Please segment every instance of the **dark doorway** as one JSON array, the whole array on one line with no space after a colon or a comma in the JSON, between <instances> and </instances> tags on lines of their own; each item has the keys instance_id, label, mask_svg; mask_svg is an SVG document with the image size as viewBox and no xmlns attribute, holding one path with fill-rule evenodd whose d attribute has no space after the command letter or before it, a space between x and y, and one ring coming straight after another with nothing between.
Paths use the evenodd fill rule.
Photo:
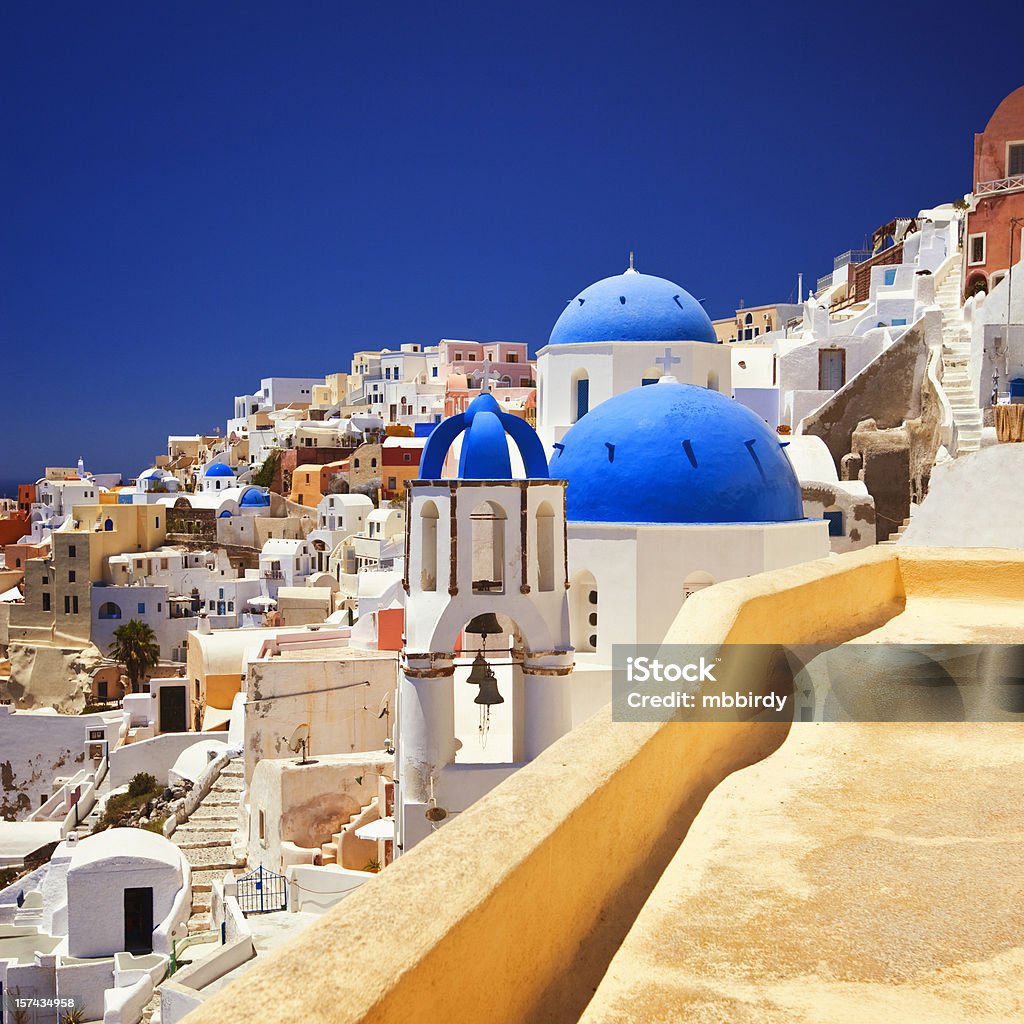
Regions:
<instances>
[{"instance_id":1,"label":"dark doorway","mask_svg":"<svg viewBox=\"0 0 1024 1024\"><path fill-rule=\"evenodd\" d=\"M186 691L184 686L162 686L160 690L160 732L182 732L188 729L186 713Z\"/></svg>"},{"instance_id":2,"label":"dark doorway","mask_svg":"<svg viewBox=\"0 0 1024 1024\"><path fill-rule=\"evenodd\" d=\"M125 888L124 893L124 947L127 952L138 955L152 953L153 913L153 891L151 887L144 888Z\"/></svg>"}]
</instances>

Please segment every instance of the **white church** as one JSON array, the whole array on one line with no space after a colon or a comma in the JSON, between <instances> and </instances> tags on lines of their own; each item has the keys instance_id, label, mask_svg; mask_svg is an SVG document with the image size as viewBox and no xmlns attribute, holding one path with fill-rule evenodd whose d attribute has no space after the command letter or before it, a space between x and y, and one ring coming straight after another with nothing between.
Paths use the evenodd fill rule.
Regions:
<instances>
[{"instance_id":1,"label":"white church","mask_svg":"<svg viewBox=\"0 0 1024 1024\"><path fill-rule=\"evenodd\" d=\"M610 700L613 644L660 643L689 594L707 585L830 555L828 523L805 517L799 480L778 436L754 413L729 397L729 356L699 304L677 284L630 270L586 288L564 311L539 357L538 430L502 410L487 392L434 429L424 449L418 479L410 484L406 542L405 639L398 707L398 847L408 849ZM504 757L488 760L483 743L489 726L508 734ZM471 736L460 708L471 692L479 709L479 734Z\"/></svg>"}]
</instances>

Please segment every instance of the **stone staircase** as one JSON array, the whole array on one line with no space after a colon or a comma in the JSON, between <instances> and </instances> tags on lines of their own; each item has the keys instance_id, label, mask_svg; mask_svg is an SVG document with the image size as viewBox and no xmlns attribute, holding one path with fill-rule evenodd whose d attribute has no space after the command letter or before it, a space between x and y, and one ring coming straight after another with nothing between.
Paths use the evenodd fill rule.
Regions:
<instances>
[{"instance_id":1,"label":"stone staircase","mask_svg":"<svg viewBox=\"0 0 1024 1024\"><path fill-rule=\"evenodd\" d=\"M936 294L936 300L941 310L943 327L942 353L943 371L942 386L951 407L957 430L957 456L979 450L982 435L983 415L969 377L969 363L971 348L970 328L964 323L961 315L959 274L954 270L945 277Z\"/></svg>"},{"instance_id":2,"label":"stone staircase","mask_svg":"<svg viewBox=\"0 0 1024 1024\"><path fill-rule=\"evenodd\" d=\"M886 540L878 542L881 545L892 545L897 544L904 534L911 521L911 517L907 517L902 523Z\"/></svg>"},{"instance_id":3,"label":"stone staircase","mask_svg":"<svg viewBox=\"0 0 1024 1024\"><path fill-rule=\"evenodd\" d=\"M240 758L231 762L223 768L220 775L189 819L178 827L172 836L172 841L181 849L192 868L193 903L188 925L189 934L206 931L211 928L211 902L212 882L228 871L240 874L244 864L233 854L232 837L239 826L239 801L244 785L244 768Z\"/></svg>"},{"instance_id":4,"label":"stone staircase","mask_svg":"<svg viewBox=\"0 0 1024 1024\"><path fill-rule=\"evenodd\" d=\"M321 865L340 864L342 844L345 835L368 821L377 817L378 798L374 797L368 804L350 816L348 822L344 824L338 833L333 834L331 841L321 844Z\"/></svg>"},{"instance_id":5,"label":"stone staircase","mask_svg":"<svg viewBox=\"0 0 1024 1024\"><path fill-rule=\"evenodd\" d=\"M229 871L237 875L244 873L244 864L233 853L232 837L239 825L239 803L244 784L244 763L239 757L228 763L189 819L177 827L171 839L182 851L192 870L192 907L187 926L189 935L210 931L212 926L212 883ZM141 1024L159 1024L160 990L158 986L143 1012Z\"/></svg>"}]
</instances>

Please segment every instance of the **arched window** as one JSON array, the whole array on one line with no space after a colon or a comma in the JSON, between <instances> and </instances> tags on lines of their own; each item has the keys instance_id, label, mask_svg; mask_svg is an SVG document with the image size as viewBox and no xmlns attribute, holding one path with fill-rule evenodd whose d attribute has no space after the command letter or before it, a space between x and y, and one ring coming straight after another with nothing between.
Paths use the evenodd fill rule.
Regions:
<instances>
[{"instance_id":1,"label":"arched window","mask_svg":"<svg viewBox=\"0 0 1024 1024\"><path fill-rule=\"evenodd\" d=\"M554 590L555 570L555 551L554 510L548 502L544 500L538 508L536 522L536 535L535 546L538 569L537 585L540 592L550 592Z\"/></svg>"},{"instance_id":2,"label":"arched window","mask_svg":"<svg viewBox=\"0 0 1024 1024\"><path fill-rule=\"evenodd\" d=\"M476 507L471 514L472 530L472 593L504 593L504 559L506 515L501 506L491 501L485 501Z\"/></svg>"},{"instance_id":3,"label":"arched window","mask_svg":"<svg viewBox=\"0 0 1024 1024\"><path fill-rule=\"evenodd\" d=\"M683 598L684 602L693 594L714 584L716 579L708 573L703 571L696 571L691 573L684 579L683 586Z\"/></svg>"},{"instance_id":4,"label":"arched window","mask_svg":"<svg viewBox=\"0 0 1024 1024\"><path fill-rule=\"evenodd\" d=\"M590 400L589 391L589 377L586 371L581 369L574 373L571 380L570 404L571 408L571 422L575 423L589 411Z\"/></svg>"},{"instance_id":5,"label":"arched window","mask_svg":"<svg viewBox=\"0 0 1024 1024\"><path fill-rule=\"evenodd\" d=\"M113 519L107 518L104 523L104 530L108 532L112 532L114 528Z\"/></svg>"},{"instance_id":6,"label":"arched window","mask_svg":"<svg viewBox=\"0 0 1024 1024\"><path fill-rule=\"evenodd\" d=\"M438 511L434 501L426 501L420 510L421 524L420 536L421 556L421 590L428 592L434 592L437 588L437 541Z\"/></svg>"},{"instance_id":7,"label":"arched window","mask_svg":"<svg viewBox=\"0 0 1024 1024\"><path fill-rule=\"evenodd\" d=\"M116 603L108 601L100 606L98 614L98 618L102 620L120 620L123 616L120 608Z\"/></svg>"}]
</instances>

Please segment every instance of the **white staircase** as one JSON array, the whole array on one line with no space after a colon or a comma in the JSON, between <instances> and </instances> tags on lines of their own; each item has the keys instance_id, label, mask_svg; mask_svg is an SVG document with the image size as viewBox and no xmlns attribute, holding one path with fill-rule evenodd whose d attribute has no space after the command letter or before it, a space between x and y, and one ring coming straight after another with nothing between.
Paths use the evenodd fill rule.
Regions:
<instances>
[{"instance_id":1,"label":"white staircase","mask_svg":"<svg viewBox=\"0 0 1024 1024\"><path fill-rule=\"evenodd\" d=\"M979 450L983 423L983 415L969 377L969 363L971 347L970 328L963 321L960 300L960 276L955 266L939 286L936 296L936 301L942 312L943 329L942 352L943 371L942 386L951 407L957 430L957 456Z\"/></svg>"}]
</instances>

